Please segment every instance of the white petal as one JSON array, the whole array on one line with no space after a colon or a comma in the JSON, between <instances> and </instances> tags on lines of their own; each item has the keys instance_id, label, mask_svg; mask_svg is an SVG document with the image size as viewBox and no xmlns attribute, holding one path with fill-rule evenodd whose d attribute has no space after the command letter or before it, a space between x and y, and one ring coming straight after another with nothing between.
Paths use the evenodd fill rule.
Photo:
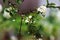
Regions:
<instances>
[{"instance_id":1,"label":"white petal","mask_svg":"<svg viewBox=\"0 0 60 40\"><path fill-rule=\"evenodd\" d=\"M14 21L15 21L15 19L11 20Z\"/></svg>"},{"instance_id":2,"label":"white petal","mask_svg":"<svg viewBox=\"0 0 60 40\"><path fill-rule=\"evenodd\" d=\"M24 21L27 23L30 21L26 20Z\"/></svg>"},{"instance_id":3,"label":"white petal","mask_svg":"<svg viewBox=\"0 0 60 40\"><path fill-rule=\"evenodd\" d=\"M8 7L6 10L10 11L10 9Z\"/></svg>"},{"instance_id":4,"label":"white petal","mask_svg":"<svg viewBox=\"0 0 60 40\"><path fill-rule=\"evenodd\" d=\"M30 18L32 18L31 14L29 17Z\"/></svg>"},{"instance_id":5,"label":"white petal","mask_svg":"<svg viewBox=\"0 0 60 40\"><path fill-rule=\"evenodd\" d=\"M3 17L7 18L7 19L11 18L10 13L5 11L4 12Z\"/></svg>"},{"instance_id":6,"label":"white petal","mask_svg":"<svg viewBox=\"0 0 60 40\"><path fill-rule=\"evenodd\" d=\"M46 11L46 7L44 6L39 6L41 7L37 8L37 12L38 11L45 13Z\"/></svg>"},{"instance_id":7,"label":"white petal","mask_svg":"<svg viewBox=\"0 0 60 40\"><path fill-rule=\"evenodd\" d=\"M38 40L42 40L40 37Z\"/></svg>"}]
</instances>

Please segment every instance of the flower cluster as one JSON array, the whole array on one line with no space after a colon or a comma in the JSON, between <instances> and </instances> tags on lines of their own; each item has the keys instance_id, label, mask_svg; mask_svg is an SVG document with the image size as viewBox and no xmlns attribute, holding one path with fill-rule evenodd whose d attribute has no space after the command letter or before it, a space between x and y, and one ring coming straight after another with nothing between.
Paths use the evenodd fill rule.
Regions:
<instances>
[{"instance_id":1,"label":"flower cluster","mask_svg":"<svg viewBox=\"0 0 60 40\"><path fill-rule=\"evenodd\" d=\"M3 17L7 18L7 19L11 18L10 13L6 11L4 11Z\"/></svg>"},{"instance_id":2,"label":"flower cluster","mask_svg":"<svg viewBox=\"0 0 60 40\"><path fill-rule=\"evenodd\" d=\"M30 16L26 17L25 23L30 23L28 22L32 23L31 18L32 18L31 14Z\"/></svg>"},{"instance_id":3,"label":"flower cluster","mask_svg":"<svg viewBox=\"0 0 60 40\"><path fill-rule=\"evenodd\" d=\"M43 15L41 16L44 16L46 12L46 7L44 6L39 6L41 7L37 8L37 11Z\"/></svg>"},{"instance_id":4,"label":"flower cluster","mask_svg":"<svg viewBox=\"0 0 60 40\"><path fill-rule=\"evenodd\" d=\"M8 8L7 8L4 10L3 17L7 19L11 18L10 11L13 9L10 7Z\"/></svg>"},{"instance_id":5,"label":"flower cluster","mask_svg":"<svg viewBox=\"0 0 60 40\"><path fill-rule=\"evenodd\" d=\"M7 19L11 18L14 14L15 16L15 13L18 11L13 7L9 7L4 9L3 17Z\"/></svg>"}]
</instances>

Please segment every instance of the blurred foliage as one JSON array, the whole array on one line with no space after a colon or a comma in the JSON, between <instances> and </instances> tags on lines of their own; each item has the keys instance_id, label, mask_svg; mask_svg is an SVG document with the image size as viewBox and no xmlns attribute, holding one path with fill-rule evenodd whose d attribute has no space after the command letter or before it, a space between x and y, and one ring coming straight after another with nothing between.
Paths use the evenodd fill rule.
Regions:
<instances>
[{"instance_id":1,"label":"blurred foliage","mask_svg":"<svg viewBox=\"0 0 60 40\"><path fill-rule=\"evenodd\" d=\"M57 24L60 24L55 21L57 21L56 18L57 20L56 16L53 16L54 10L52 10L49 16L45 18L46 17L42 17L42 15L37 13L37 12L30 13L29 15L25 15L22 20L22 22L21 31L23 35L27 35L29 31L29 34L33 34L37 36L36 37L38 36L39 37L42 35L48 35L46 36L54 35L54 36L58 34L56 33L58 28L60 27L60 25ZM13 28L15 30L15 34L19 33L20 25L21 21L21 17L16 11L17 9L13 7L13 10L10 11L10 15L13 16L9 19L7 19L3 17L3 13L0 13L0 31L5 30L3 29L10 30L8 29ZM30 20L29 18L30 22L28 23L25 22L26 19L30 14L32 17ZM20 0L16 0L18 4L22 1ZM56 5L53 3L49 4L52 5ZM4 1L6 0L2 0ZM32 24L31 22L32 20ZM5 8L4 7L4 9L5 9ZM16 21L13 21L14 20ZM35 22L34 23L34 21L35 21Z\"/></svg>"},{"instance_id":2,"label":"blurred foliage","mask_svg":"<svg viewBox=\"0 0 60 40\"><path fill-rule=\"evenodd\" d=\"M3 0L4 4L6 0Z\"/></svg>"}]
</instances>

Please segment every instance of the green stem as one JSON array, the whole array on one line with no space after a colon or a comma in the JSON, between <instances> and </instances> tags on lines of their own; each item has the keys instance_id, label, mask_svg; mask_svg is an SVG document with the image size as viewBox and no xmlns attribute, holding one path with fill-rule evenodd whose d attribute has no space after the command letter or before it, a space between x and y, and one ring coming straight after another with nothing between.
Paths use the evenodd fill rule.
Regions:
<instances>
[{"instance_id":1,"label":"green stem","mask_svg":"<svg viewBox=\"0 0 60 40\"><path fill-rule=\"evenodd\" d=\"M49 5L49 1L47 0L46 0L47 2L47 7Z\"/></svg>"},{"instance_id":2,"label":"green stem","mask_svg":"<svg viewBox=\"0 0 60 40\"><path fill-rule=\"evenodd\" d=\"M18 40L20 40L22 36L21 32L23 31L21 31L22 27L22 16L21 18L20 27L19 32L17 36L18 36Z\"/></svg>"},{"instance_id":3,"label":"green stem","mask_svg":"<svg viewBox=\"0 0 60 40\"><path fill-rule=\"evenodd\" d=\"M21 35L21 31L22 23L22 17L21 17L20 28L19 32Z\"/></svg>"}]
</instances>

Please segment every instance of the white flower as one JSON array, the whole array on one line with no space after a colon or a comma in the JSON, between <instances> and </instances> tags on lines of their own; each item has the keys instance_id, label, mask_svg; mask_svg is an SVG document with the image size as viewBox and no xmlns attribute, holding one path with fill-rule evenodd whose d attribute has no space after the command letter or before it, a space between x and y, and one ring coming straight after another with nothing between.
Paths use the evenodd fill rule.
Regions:
<instances>
[{"instance_id":1,"label":"white flower","mask_svg":"<svg viewBox=\"0 0 60 40\"><path fill-rule=\"evenodd\" d=\"M8 7L10 8L6 8L6 10L11 11L12 9L12 7Z\"/></svg>"},{"instance_id":2,"label":"white flower","mask_svg":"<svg viewBox=\"0 0 60 40\"><path fill-rule=\"evenodd\" d=\"M11 36L11 40L16 40L18 39L14 36Z\"/></svg>"},{"instance_id":3,"label":"white flower","mask_svg":"<svg viewBox=\"0 0 60 40\"><path fill-rule=\"evenodd\" d=\"M9 7L8 9L7 7L6 10L10 11Z\"/></svg>"},{"instance_id":4,"label":"white flower","mask_svg":"<svg viewBox=\"0 0 60 40\"><path fill-rule=\"evenodd\" d=\"M32 18L31 14L29 17L30 18Z\"/></svg>"},{"instance_id":5,"label":"white flower","mask_svg":"<svg viewBox=\"0 0 60 40\"><path fill-rule=\"evenodd\" d=\"M7 19L11 18L10 13L6 11L4 11L3 17L7 18Z\"/></svg>"},{"instance_id":6,"label":"white flower","mask_svg":"<svg viewBox=\"0 0 60 40\"><path fill-rule=\"evenodd\" d=\"M42 40L40 37L38 40Z\"/></svg>"},{"instance_id":7,"label":"white flower","mask_svg":"<svg viewBox=\"0 0 60 40\"><path fill-rule=\"evenodd\" d=\"M25 22L26 23L30 22L29 21L29 18L27 16Z\"/></svg>"},{"instance_id":8,"label":"white flower","mask_svg":"<svg viewBox=\"0 0 60 40\"><path fill-rule=\"evenodd\" d=\"M41 7L37 8L37 11L44 13L46 12L46 7L44 6L39 6Z\"/></svg>"},{"instance_id":9,"label":"white flower","mask_svg":"<svg viewBox=\"0 0 60 40\"><path fill-rule=\"evenodd\" d=\"M8 8L11 10L14 8L10 7Z\"/></svg>"},{"instance_id":10,"label":"white flower","mask_svg":"<svg viewBox=\"0 0 60 40\"><path fill-rule=\"evenodd\" d=\"M26 23L30 22L28 21L30 20L25 20Z\"/></svg>"},{"instance_id":11,"label":"white flower","mask_svg":"<svg viewBox=\"0 0 60 40\"><path fill-rule=\"evenodd\" d=\"M0 11L1 13L3 8L1 4L0 3Z\"/></svg>"},{"instance_id":12,"label":"white flower","mask_svg":"<svg viewBox=\"0 0 60 40\"><path fill-rule=\"evenodd\" d=\"M14 22L15 20L16 19L11 20Z\"/></svg>"}]
</instances>

